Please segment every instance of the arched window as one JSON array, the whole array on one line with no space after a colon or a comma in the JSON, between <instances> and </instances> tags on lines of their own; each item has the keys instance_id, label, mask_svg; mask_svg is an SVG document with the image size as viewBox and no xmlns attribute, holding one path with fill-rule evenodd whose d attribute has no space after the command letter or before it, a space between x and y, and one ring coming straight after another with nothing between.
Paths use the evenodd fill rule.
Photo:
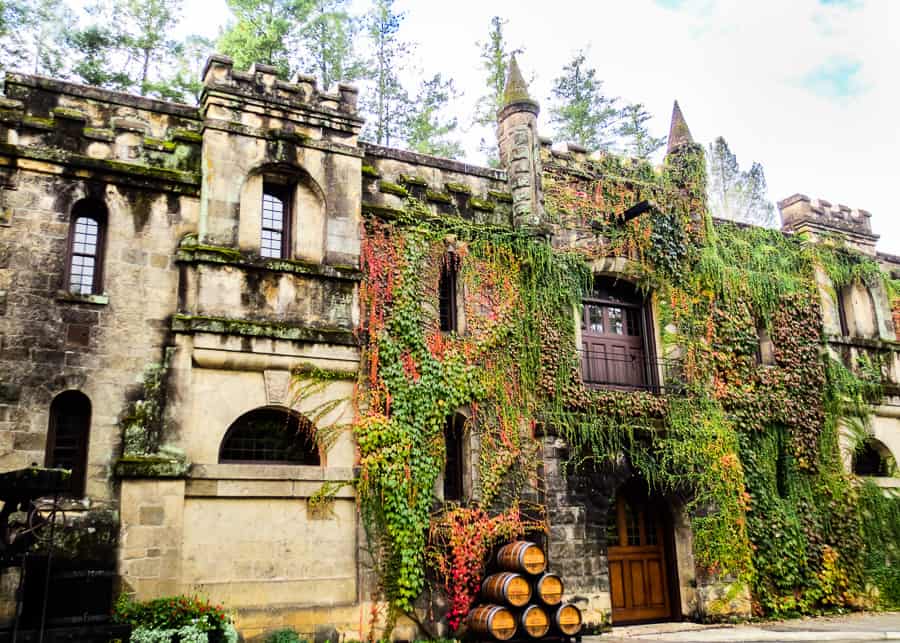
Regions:
<instances>
[{"instance_id":1,"label":"arched window","mask_svg":"<svg viewBox=\"0 0 900 643\"><path fill-rule=\"evenodd\" d=\"M309 420L285 409L273 408L261 408L249 412L241 416L230 426L220 446L219 463L256 463L320 466L320 454L314 438L314 427Z\"/></svg>"},{"instance_id":2,"label":"arched window","mask_svg":"<svg viewBox=\"0 0 900 643\"><path fill-rule=\"evenodd\" d=\"M465 417L458 413L447 418L444 428L444 435L446 458L443 481L443 496L445 501L462 501L464 494L464 456L463 443L465 423Z\"/></svg>"},{"instance_id":3,"label":"arched window","mask_svg":"<svg viewBox=\"0 0 900 643\"><path fill-rule=\"evenodd\" d=\"M88 444L91 418L91 404L87 396L78 391L66 391L56 396L51 404L45 459L45 467L69 469L71 473L69 490L73 495L80 496L84 494L87 465Z\"/></svg>"},{"instance_id":4,"label":"arched window","mask_svg":"<svg viewBox=\"0 0 900 643\"><path fill-rule=\"evenodd\" d=\"M102 290L103 261L107 215L105 206L101 202L91 199L84 199L77 202L73 207L70 221L68 247L67 288L71 293L82 295L100 294Z\"/></svg>"},{"instance_id":5,"label":"arched window","mask_svg":"<svg viewBox=\"0 0 900 643\"><path fill-rule=\"evenodd\" d=\"M454 252L448 252L443 257L438 285L439 297L440 330L444 332L458 331L457 290L458 257Z\"/></svg>"},{"instance_id":6,"label":"arched window","mask_svg":"<svg viewBox=\"0 0 900 643\"><path fill-rule=\"evenodd\" d=\"M893 459L887 447L879 441L874 439L868 439L853 455L853 473L860 476L871 477L885 477L893 475L895 467Z\"/></svg>"},{"instance_id":7,"label":"arched window","mask_svg":"<svg viewBox=\"0 0 900 643\"><path fill-rule=\"evenodd\" d=\"M290 242L291 238L291 204L293 191L289 185L277 183L272 180L266 179L263 184L261 230L260 254L264 257L281 259L290 258L291 254Z\"/></svg>"},{"instance_id":8,"label":"arched window","mask_svg":"<svg viewBox=\"0 0 900 643\"><path fill-rule=\"evenodd\" d=\"M653 384L653 375L650 365L652 323L649 316L649 307L645 305L645 299L632 283L597 276L591 292L584 298L581 319L582 345L581 349L582 379L586 385L628 388L650 388Z\"/></svg>"}]
</instances>

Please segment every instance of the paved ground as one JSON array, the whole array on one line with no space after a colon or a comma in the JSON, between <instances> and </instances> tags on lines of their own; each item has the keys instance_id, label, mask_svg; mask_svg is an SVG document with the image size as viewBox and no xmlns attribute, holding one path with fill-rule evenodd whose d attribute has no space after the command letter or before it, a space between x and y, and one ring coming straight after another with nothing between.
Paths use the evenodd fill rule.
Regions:
<instances>
[{"instance_id":1,"label":"paved ground","mask_svg":"<svg viewBox=\"0 0 900 643\"><path fill-rule=\"evenodd\" d=\"M641 641L671 643L789 642L796 641L819 641L831 643L849 643L867 641L900 640L900 612L870 614L855 614L838 617L822 617L737 625L701 625L690 623L670 623L613 628L611 633L599 636L584 637L585 643L637 643Z\"/></svg>"}]
</instances>

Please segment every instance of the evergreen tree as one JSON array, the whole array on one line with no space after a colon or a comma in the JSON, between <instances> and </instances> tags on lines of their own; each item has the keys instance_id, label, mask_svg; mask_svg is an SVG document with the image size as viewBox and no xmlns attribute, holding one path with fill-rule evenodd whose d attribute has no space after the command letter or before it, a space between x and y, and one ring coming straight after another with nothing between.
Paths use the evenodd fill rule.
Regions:
<instances>
[{"instance_id":1,"label":"evergreen tree","mask_svg":"<svg viewBox=\"0 0 900 643\"><path fill-rule=\"evenodd\" d=\"M70 30L66 37L72 53L71 73L77 81L96 86L118 90L127 90L132 84L132 79L124 69L120 52L120 39L112 29L95 24Z\"/></svg>"},{"instance_id":2,"label":"evergreen tree","mask_svg":"<svg viewBox=\"0 0 900 643\"><path fill-rule=\"evenodd\" d=\"M651 117L642 103L627 105L621 112L622 121L617 132L622 141L626 153L636 158L647 159L666 143L666 137L653 137L645 124Z\"/></svg>"},{"instance_id":3,"label":"evergreen tree","mask_svg":"<svg viewBox=\"0 0 900 643\"><path fill-rule=\"evenodd\" d=\"M774 204L767 199L767 186L763 168L760 163L754 162L748 172L741 172L736 156L731 150L723 137L718 137L709 147L709 152L707 156L709 179L708 185L710 209L714 217L750 224L768 227L776 227L777 221Z\"/></svg>"},{"instance_id":4,"label":"evergreen tree","mask_svg":"<svg viewBox=\"0 0 900 643\"><path fill-rule=\"evenodd\" d=\"M511 56L521 54L524 50L520 48L509 50L504 33L504 28L508 21L494 15L491 19L491 24L487 40L476 43L480 49L481 66L484 72L486 92L477 100L473 122L477 126L493 128L496 126L497 113L503 106L503 97L507 68ZM493 167L499 166L499 158L495 139L483 137L480 143L480 149L486 155L488 164Z\"/></svg>"},{"instance_id":5,"label":"evergreen tree","mask_svg":"<svg viewBox=\"0 0 900 643\"><path fill-rule=\"evenodd\" d=\"M456 131L458 124L457 118L442 116L447 112L450 101L459 97L451 79L444 80L440 74L422 82L415 102L415 106L405 128L405 138L410 149L421 153L448 158L462 157L463 151L459 141L451 138Z\"/></svg>"},{"instance_id":6,"label":"evergreen tree","mask_svg":"<svg viewBox=\"0 0 900 643\"><path fill-rule=\"evenodd\" d=\"M372 82L372 88L363 104L367 119L364 137L382 145L390 145L403 139L403 131L411 115L409 95L399 79L398 72L405 69L413 46L399 38L399 29L405 15L394 10L394 0L374 0L373 6L364 19L365 27L374 52L368 75Z\"/></svg>"},{"instance_id":7,"label":"evergreen tree","mask_svg":"<svg viewBox=\"0 0 900 643\"><path fill-rule=\"evenodd\" d=\"M55 0L4 0L0 6L0 59L7 62L0 64L0 68L14 69L22 72L52 76L64 76L68 56L65 32L74 20L74 13L66 3Z\"/></svg>"},{"instance_id":8,"label":"evergreen tree","mask_svg":"<svg viewBox=\"0 0 900 643\"><path fill-rule=\"evenodd\" d=\"M113 14L121 34L122 45L129 58L132 78L140 94L145 95L154 88L165 82L166 71L173 60L176 43L167 36L179 21L182 2L178 0L117 0Z\"/></svg>"},{"instance_id":9,"label":"evergreen tree","mask_svg":"<svg viewBox=\"0 0 900 643\"><path fill-rule=\"evenodd\" d=\"M231 57L237 69L247 69L254 63L268 64L275 67L282 78L287 79L295 69L296 65L292 65L297 53L298 25L304 24L310 10L310 0L225 0L236 19L229 23L218 40L217 47L219 51Z\"/></svg>"},{"instance_id":10,"label":"evergreen tree","mask_svg":"<svg viewBox=\"0 0 900 643\"><path fill-rule=\"evenodd\" d=\"M348 0L314 0L309 19L300 30L300 40L304 50L304 71L318 77L321 81L323 89L328 89L338 82L352 82L362 77L365 71L363 62L359 58L354 50L354 41L359 31L359 21L348 13L347 8Z\"/></svg>"},{"instance_id":11,"label":"evergreen tree","mask_svg":"<svg viewBox=\"0 0 900 643\"><path fill-rule=\"evenodd\" d=\"M570 63L563 68L563 74L555 79L551 93L550 106L550 121L555 126L557 137L568 142L572 142L582 146L591 151L608 149L615 143L622 116L621 112L617 106L618 98L607 97L602 90L602 82L596 76L596 70L587 64L585 53L581 50L574 57Z\"/></svg>"},{"instance_id":12,"label":"evergreen tree","mask_svg":"<svg viewBox=\"0 0 900 643\"><path fill-rule=\"evenodd\" d=\"M168 76L160 81L148 84L150 92L164 99L194 104L198 102L202 89L202 80L200 76L205 62L208 57L214 50L214 44L210 39L195 35L189 35L183 42L177 43L173 50L173 63Z\"/></svg>"}]
</instances>

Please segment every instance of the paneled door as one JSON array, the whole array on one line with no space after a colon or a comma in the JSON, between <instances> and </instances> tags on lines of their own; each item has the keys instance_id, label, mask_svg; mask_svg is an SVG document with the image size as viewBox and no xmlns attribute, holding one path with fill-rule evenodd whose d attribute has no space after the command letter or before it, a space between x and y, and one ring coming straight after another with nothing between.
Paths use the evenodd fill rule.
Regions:
<instances>
[{"instance_id":1,"label":"paneled door","mask_svg":"<svg viewBox=\"0 0 900 643\"><path fill-rule=\"evenodd\" d=\"M672 613L670 602L664 530L664 522L656 505L650 501L628 497L620 493L609 515L607 527L608 561L612 607L612 619L614 625L671 619Z\"/></svg>"}]
</instances>

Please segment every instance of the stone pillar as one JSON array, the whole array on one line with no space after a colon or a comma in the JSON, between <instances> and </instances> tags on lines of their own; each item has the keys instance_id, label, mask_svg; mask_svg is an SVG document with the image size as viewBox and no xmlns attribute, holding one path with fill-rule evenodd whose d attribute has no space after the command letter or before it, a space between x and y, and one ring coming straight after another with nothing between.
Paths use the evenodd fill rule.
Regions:
<instances>
[{"instance_id":1,"label":"stone pillar","mask_svg":"<svg viewBox=\"0 0 900 643\"><path fill-rule=\"evenodd\" d=\"M185 483L184 479L162 478L126 478L121 481L120 502L121 525L118 568L123 590L134 595L134 599L145 600L179 593L182 550Z\"/></svg>"},{"instance_id":2,"label":"stone pillar","mask_svg":"<svg viewBox=\"0 0 900 643\"><path fill-rule=\"evenodd\" d=\"M540 145L537 129L537 117L539 113L539 104L529 96L527 87L514 56L511 60L504 96L504 106L498 113L498 142L501 168L506 170L513 200L513 212L514 224L518 226L538 226L543 222Z\"/></svg>"}]
</instances>

